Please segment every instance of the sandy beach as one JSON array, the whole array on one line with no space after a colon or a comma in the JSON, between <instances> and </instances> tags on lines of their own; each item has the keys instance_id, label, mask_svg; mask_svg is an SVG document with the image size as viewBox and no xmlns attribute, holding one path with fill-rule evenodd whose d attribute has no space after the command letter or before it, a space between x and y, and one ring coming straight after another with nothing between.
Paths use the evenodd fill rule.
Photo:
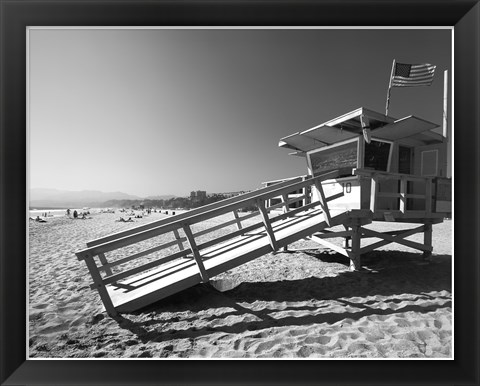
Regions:
<instances>
[{"instance_id":1,"label":"sandy beach","mask_svg":"<svg viewBox=\"0 0 480 386\"><path fill-rule=\"evenodd\" d=\"M303 239L291 245L292 251L268 254L251 262L213 278L212 285L200 285L167 298L133 314L126 314L114 319L106 315L97 292L90 289L91 278L84 263L76 259L75 252L84 248L87 241L167 216L156 212L130 223L115 222L123 213L93 213L85 220L63 217L49 218L46 223L29 222L29 305L29 358L331 358L452 358L452 222L448 220L433 226L433 256L425 261L420 252L393 243L362 257L362 272L350 272L347 258ZM375 223L368 227L381 230L386 225ZM408 239L421 242L423 235L419 234ZM398 229L409 224L393 224Z\"/></svg>"}]
</instances>

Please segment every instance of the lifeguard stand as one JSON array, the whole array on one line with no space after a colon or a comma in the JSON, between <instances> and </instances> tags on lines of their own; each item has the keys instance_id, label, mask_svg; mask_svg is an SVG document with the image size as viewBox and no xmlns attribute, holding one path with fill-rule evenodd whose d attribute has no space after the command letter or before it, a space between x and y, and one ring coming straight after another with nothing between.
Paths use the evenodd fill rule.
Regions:
<instances>
[{"instance_id":1,"label":"lifeguard stand","mask_svg":"<svg viewBox=\"0 0 480 386\"><path fill-rule=\"evenodd\" d=\"M328 204L330 215L348 211L349 219L343 223L345 231L341 232L323 231L310 238L351 258L351 269L359 269L361 254L391 242L397 242L423 251L425 256L431 255L432 224L442 222L444 218L451 216L451 180L447 177L447 139L433 131L438 125L413 116L397 119L364 108L360 108L307 130L282 138L279 143L280 147L294 150L293 155L305 157L309 175L316 176L331 170L346 170L340 177L322 182L322 190L312 185L311 200L321 199L320 194L339 197ZM424 225L411 230L380 233L362 227L373 221L419 223ZM419 232L424 232L424 244L415 243L404 238ZM383 241L361 248L361 238L376 237ZM343 248L339 248L325 239L334 237L345 237Z\"/></svg>"}]
</instances>

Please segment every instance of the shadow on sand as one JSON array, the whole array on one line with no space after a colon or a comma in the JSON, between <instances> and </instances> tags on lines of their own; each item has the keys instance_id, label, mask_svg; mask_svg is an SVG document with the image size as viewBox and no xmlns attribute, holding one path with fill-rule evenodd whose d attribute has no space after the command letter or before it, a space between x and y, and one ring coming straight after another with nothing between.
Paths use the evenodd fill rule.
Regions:
<instances>
[{"instance_id":1,"label":"shadow on sand","mask_svg":"<svg viewBox=\"0 0 480 386\"><path fill-rule=\"evenodd\" d=\"M440 308L451 307L451 255L435 255L427 262L419 254L394 251L373 251L362 257L363 270L359 272L344 271L333 277L310 277L299 280L289 280L264 282L226 283L233 289L221 292L206 284L196 286L158 302L132 315L118 316L116 319L120 326L136 334L143 343L150 341L161 342L173 339L194 338L220 332L233 334L275 327L308 325L322 323L332 324L348 319L356 320L370 315L384 316L407 312L427 313ZM159 317L162 313L199 312L216 308L229 309L221 314L202 318L203 324L230 316L238 316L239 322L232 325L209 326L202 328L194 327L178 330L172 328L165 330L165 324L179 321L178 315L169 320ZM348 264L340 255L334 256L330 253L316 253L310 255L323 261L336 261ZM329 302L343 305L346 312L317 312L323 308L328 308ZM279 307L259 309L250 305L254 302L275 302ZM389 307L378 307L379 300L363 299L367 297L382 297ZM197 321L199 317L180 318L182 322L191 323ZM286 316L279 318L272 317L272 312L281 310ZM249 315L248 322L244 321L241 316ZM432 297L430 292L443 292ZM406 295L410 304L405 305ZM287 315L289 310L296 315ZM414 304L418 300L424 300Z\"/></svg>"}]
</instances>

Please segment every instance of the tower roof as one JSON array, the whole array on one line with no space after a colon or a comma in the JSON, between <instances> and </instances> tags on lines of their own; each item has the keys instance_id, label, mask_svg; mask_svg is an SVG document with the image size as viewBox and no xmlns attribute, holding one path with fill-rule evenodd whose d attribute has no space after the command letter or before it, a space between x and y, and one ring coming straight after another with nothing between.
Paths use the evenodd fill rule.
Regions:
<instances>
[{"instance_id":1,"label":"tower roof","mask_svg":"<svg viewBox=\"0 0 480 386\"><path fill-rule=\"evenodd\" d=\"M295 133L280 139L279 143L279 147L291 149L295 151L298 155L302 155L308 151L333 144L362 135L361 115L368 119L372 138L381 139L392 141L401 140L405 145L418 146L443 142L443 136L437 133L430 131L439 125L414 116L409 116L399 119L394 118L362 107L351 112L304 131Z\"/></svg>"}]
</instances>

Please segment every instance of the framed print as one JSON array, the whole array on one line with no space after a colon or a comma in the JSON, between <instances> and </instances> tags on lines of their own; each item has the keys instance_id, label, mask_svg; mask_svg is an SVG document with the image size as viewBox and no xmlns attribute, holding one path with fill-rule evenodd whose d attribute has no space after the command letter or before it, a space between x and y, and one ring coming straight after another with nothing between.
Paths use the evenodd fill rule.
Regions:
<instances>
[{"instance_id":1,"label":"framed print","mask_svg":"<svg viewBox=\"0 0 480 386\"><path fill-rule=\"evenodd\" d=\"M292 2L44 1L26 2L2 0L1 145L1 384L261 384L478 384L478 241L478 91L480 5L476 2Z\"/></svg>"}]
</instances>

